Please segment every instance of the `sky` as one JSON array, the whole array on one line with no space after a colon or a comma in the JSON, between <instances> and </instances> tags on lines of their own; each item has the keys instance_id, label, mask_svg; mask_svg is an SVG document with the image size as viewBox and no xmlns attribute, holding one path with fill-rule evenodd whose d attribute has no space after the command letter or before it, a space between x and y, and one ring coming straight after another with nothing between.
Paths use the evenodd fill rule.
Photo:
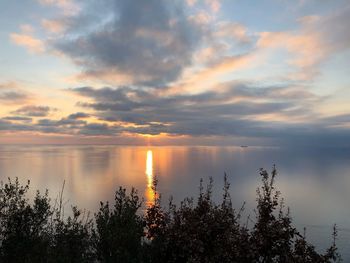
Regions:
<instances>
[{"instance_id":1,"label":"sky","mask_svg":"<svg viewBox=\"0 0 350 263\"><path fill-rule=\"evenodd\" d=\"M0 0L0 144L106 144L203 145L320 146L349 147L350 140L350 1L343 0L131 0Z\"/></svg>"}]
</instances>

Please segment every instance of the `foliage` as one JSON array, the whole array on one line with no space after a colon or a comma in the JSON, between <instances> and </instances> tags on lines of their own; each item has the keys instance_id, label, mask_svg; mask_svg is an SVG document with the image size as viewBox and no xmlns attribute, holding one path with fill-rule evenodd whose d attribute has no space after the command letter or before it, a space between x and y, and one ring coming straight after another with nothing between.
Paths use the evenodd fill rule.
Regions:
<instances>
[{"instance_id":1,"label":"foliage","mask_svg":"<svg viewBox=\"0 0 350 263\"><path fill-rule=\"evenodd\" d=\"M95 258L94 248L93 244L92 235L94 228L92 219L85 215L75 207L72 207L72 216L70 216L65 220L59 217L55 218L51 228L50 256L48 260L50 262L92 262Z\"/></svg>"},{"instance_id":2,"label":"foliage","mask_svg":"<svg viewBox=\"0 0 350 263\"><path fill-rule=\"evenodd\" d=\"M221 205L216 205L212 200L212 179L204 192L201 180L199 196L196 202L188 198L183 201L178 208L170 203L168 211L164 212L161 208L159 199L147 210L146 221L151 241L149 253L154 256L154 251L163 251L155 257L151 256L149 262L279 262L283 263L296 262L336 262L340 260L335 243L336 227L334 231L334 240L332 246L323 254L317 253L314 247L306 241L305 236L302 236L292 224L289 209L285 209L284 202L280 197L280 192L275 189L275 180L277 172L274 166L270 177L266 170L261 169L260 174L262 181L262 186L257 189L257 208L254 226L250 228L240 222L242 209L237 212L233 209L229 191L229 185L225 174L224 192ZM158 224L155 218L164 218ZM152 247L153 242L157 245Z\"/></svg>"},{"instance_id":3,"label":"foliage","mask_svg":"<svg viewBox=\"0 0 350 263\"><path fill-rule=\"evenodd\" d=\"M1 244L0 251L0 258L5 262L28 262L32 260L40 262L47 256L49 239L48 234L48 220L51 214L49 200L46 192L43 197L38 191L32 206L28 204L28 200L25 196L29 188L29 182L23 186L20 185L17 178L13 183L9 178L9 182L5 184L1 183L0 192L0 240Z\"/></svg>"},{"instance_id":4,"label":"foliage","mask_svg":"<svg viewBox=\"0 0 350 263\"><path fill-rule=\"evenodd\" d=\"M106 203L101 202L100 211L95 215L96 225L96 232L95 236L97 253L98 259L103 262L140 262L142 249L142 238L144 235L144 221L142 216L137 214L137 212L142 205L135 189L132 189L130 195L126 195L126 189L120 187L115 196L115 204L113 209L111 209L108 202Z\"/></svg>"},{"instance_id":5,"label":"foliage","mask_svg":"<svg viewBox=\"0 0 350 263\"><path fill-rule=\"evenodd\" d=\"M279 191L275 189L276 170L274 166L271 174L261 168L260 173L262 184L257 190L257 206L255 219L248 218L248 222L243 225L241 216L244 206L237 211L233 208L230 193L230 185L225 174L222 202L216 205L212 199L213 182L211 178L206 188L200 183L198 198L186 198L177 207L171 199L166 209L161 206L161 196L157 190L157 180L153 180L154 202L142 212L143 204L134 188L129 193L121 186L115 193L114 205L101 202L99 211L93 217L73 206L70 216L64 217L63 189L52 206L47 190L43 195L38 192L31 203L26 196L29 189L29 182L23 186L17 180L0 184L0 262L148 262L152 263L165 262L256 262L267 263L280 262L286 263L337 262L341 260L336 247L337 228L334 226L332 246L323 254L316 251L313 245L306 242L305 231L301 235L293 225L289 210L285 206ZM253 223L249 228L248 226L249 219Z\"/></svg>"}]
</instances>

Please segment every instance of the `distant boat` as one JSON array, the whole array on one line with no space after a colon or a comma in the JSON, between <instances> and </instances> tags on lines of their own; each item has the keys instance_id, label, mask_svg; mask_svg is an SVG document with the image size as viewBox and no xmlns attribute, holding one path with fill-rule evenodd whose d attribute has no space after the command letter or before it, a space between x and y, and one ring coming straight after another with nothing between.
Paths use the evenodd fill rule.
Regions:
<instances>
[{"instance_id":1,"label":"distant boat","mask_svg":"<svg viewBox=\"0 0 350 263\"><path fill-rule=\"evenodd\" d=\"M242 145L239 147L243 148L247 148L249 146L245 145Z\"/></svg>"}]
</instances>

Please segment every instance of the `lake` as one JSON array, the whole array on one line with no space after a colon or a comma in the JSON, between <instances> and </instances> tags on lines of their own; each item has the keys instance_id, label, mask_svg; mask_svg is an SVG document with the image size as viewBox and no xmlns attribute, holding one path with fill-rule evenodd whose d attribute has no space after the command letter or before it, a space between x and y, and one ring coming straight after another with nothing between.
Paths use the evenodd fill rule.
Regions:
<instances>
[{"instance_id":1,"label":"lake","mask_svg":"<svg viewBox=\"0 0 350 263\"><path fill-rule=\"evenodd\" d=\"M254 216L256 189L260 184L259 168L271 169L275 163L278 171L276 184L290 209L295 225L301 230L306 227L307 238L321 250L331 243L332 224L336 223L339 228L338 246L345 261L350 260L350 149L319 148L315 149L289 149L274 147L196 147L175 146L165 147L105 146L85 146L32 145L28 146L8 145L0 145L0 179L5 182L8 177L18 177L23 184L29 179L31 183L31 195L34 195L36 189L43 191L47 188L53 200L58 194L65 182L64 194L67 211L70 205L75 204L92 212L98 209L100 201L113 200L115 190L119 185L128 188L134 186L145 200L145 203L152 201L152 191L150 187L155 176L159 181L159 189L162 194L163 204L167 204L168 198L172 195L177 203L187 196L197 197L199 190L199 182L202 177L206 184L210 176L214 179L214 200L221 201L224 173L226 173L231 184L230 191L234 206L238 209L246 202L244 214Z\"/></svg>"}]
</instances>

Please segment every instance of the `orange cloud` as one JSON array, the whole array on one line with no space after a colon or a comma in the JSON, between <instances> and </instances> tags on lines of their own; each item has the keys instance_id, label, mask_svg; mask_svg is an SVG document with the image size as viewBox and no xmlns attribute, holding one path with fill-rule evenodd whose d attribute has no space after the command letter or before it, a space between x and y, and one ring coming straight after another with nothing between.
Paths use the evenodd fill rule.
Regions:
<instances>
[{"instance_id":1,"label":"orange cloud","mask_svg":"<svg viewBox=\"0 0 350 263\"><path fill-rule=\"evenodd\" d=\"M171 88L166 92L170 94L174 94L180 92L196 92L205 90L212 87L213 84L217 84L221 76L223 76L228 73L248 67L251 65L256 65L255 60L256 62L256 53L252 52L253 53L243 55L233 56L227 56L222 58L217 62L203 69L195 71L191 71L184 74L183 78Z\"/></svg>"},{"instance_id":2,"label":"orange cloud","mask_svg":"<svg viewBox=\"0 0 350 263\"><path fill-rule=\"evenodd\" d=\"M47 5L56 6L62 10L66 15L73 15L79 12L79 10L80 10L78 6L74 1L75 0L38 0L39 3L43 5Z\"/></svg>"},{"instance_id":3,"label":"orange cloud","mask_svg":"<svg viewBox=\"0 0 350 263\"><path fill-rule=\"evenodd\" d=\"M297 71L290 75L291 78L297 80L307 80L312 78L318 73L319 65L335 53L339 53L349 49L350 39L347 25L349 21L350 6L345 6L342 9L323 17L314 15L301 17L297 20L301 26L299 30L280 32L263 32L259 34L259 39L257 43L257 47L263 49L286 49L293 57L286 62L295 67Z\"/></svg>"},{"instance_id":4,"label":"orange cloud","mask_svg":"<svg viewBox=\"0 0 350 263\"><path fill-rule=\"evenodd\" d=\"M41 24L45 30L51 33L62 33L60 32L64 31L65 27L64 23L62 21L54 20L43 19L41 22Z\"/></svg>"},{"instance_id":5,"label":"orange cloud","mask_svg":"<svg viewBox=\"0 0 350 263\"><path fill-rule=\"evenodd\" d=\"M194 78L196 79L205 79L223 74L246 67L253 58L253 57L252 53L248 55L244 55L232 56L224 57L221 61L202 71Z\"/></svg>"},{"instance_id":6,"label":"orange cloud","mask_svg":"<svg viewBox=\"0 0 350 263\"><path fill-rule=\"evenodd\" d=\"M187 2L188 6L192 6L191 7L195 5L197 1L198 0L186 0L186 4Z\"/></svg>"},{"instance_id":7,"label":"orange cloud","mask_svg":"<svg viewBox=\"0 0 350 263\"><path fill-rule=\"evenodd\" d=\"M220 10L221 6L221 4L220 0L206 0L206 4L211 8L212 12L216 13Z\"/></svg>"},{"instance_id":8,"label":"orange cloud","mask_svg":"<svg viewBox=\"0 0 350 263\"><path fill-rule=\"evenodd\" d=\"M43 41L39 39L32 36L28 31L29 30L23 30L23 25L22 28L22 33L11 33L10 36L11 41L17 45L22 46L28 49L30 53L43 53L45 50L45 45Z\"/></svg>"},{"instance_id":9,"label":"orange cloud","mask_svg":"<svg viewBox=\"0 0 350 263\"><path fill-rule=\"evenodd\" d=\"M207 25L213 21L214 19L214 17L210 14L207 12L203 10L202 10L195 14L190 16L189 19L190 20L199 25Z\"/></svg>"},{"instance_id":10,"label":"orange cloud","mask_svg":"<svg viewBox=\"0 0 350 263\"><path fill-rule=\"evenodd\" d=\"M260 33L260 37L257 43L257 47L261 49L286 49L289 53L295 56L287 61L291 65L296 67L298 71L290 75L291 78L302 80L310 79L312 77L316 74L316 70L315 66L319 64L325 57L328 51L326 47L322 43L320 36L316 32L303 31L299 32L264 32Z\"/></svg>"},{"instance_id":11,"label":"orange cloud","mask_svg":"<svg viewBox=\"0 0 350 263\"><path fill-rule=\"evenodd\" d=\"M66 79L67 81L72 82L79 82L90 83L93 85L97 85L102 81L110 85L115 85L115 83L117 83L121 85L129 85L133 83L136 79L140 81L141 80L146 81L150 79L146 76L134 76L133 74L129 74L119 71L115 69L110 69L106 70L92 71L93 70L83 72L77 75L72 76Z\"/></svg>"},{"instance_id":12,"label":"orange cloud","mask_svg":"<svg viewBox=\"0 0 350 263\"><path fill-rule=\"evenodd\" d=\"M263 48L285 48L292 53L296 54L296 58L290 61L295 66L302 67L308 67L312 66L321 60L324 56L324 50L318 35L316 34L296 34L285 32L261 32L259 42L258 40L257 46Z\"/></svg>"},{"instance_id":13,"label":"orange cloud","mask_svg":"<svg viewBox=\"0 0 350 263\"><path fill-rule=\"evenodd\" d=\"M232 38L240 42L249 42L250 40L246 27L242 25L237 23L223 22L218 24L218 30L214 33L216 37L223 38Z\"/></svg>"}]
</instances>

